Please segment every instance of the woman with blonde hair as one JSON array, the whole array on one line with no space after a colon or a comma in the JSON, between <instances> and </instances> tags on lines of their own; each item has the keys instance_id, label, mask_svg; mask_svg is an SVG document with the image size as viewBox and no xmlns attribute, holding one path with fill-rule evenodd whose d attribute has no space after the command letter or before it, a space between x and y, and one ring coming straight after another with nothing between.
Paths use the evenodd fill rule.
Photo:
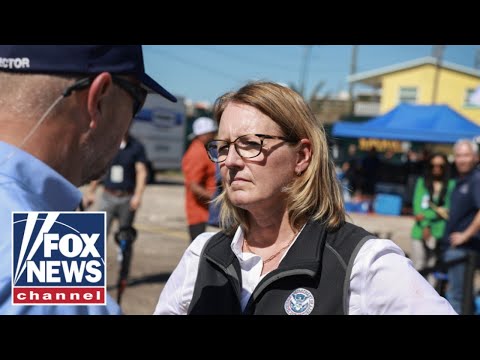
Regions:
<instances>
[{"instance_id":1,"label":"woman with blonde hair","mask_svg":"<svg viewBox=\"0 0 480 360\"><path fill-rule=\"evenodd\" d=\"M221 204L220 218L221 232L200 234L188 248L161 293L154 314L282 314L297 315L320 314L408 314L420 313L455 314L448 302L437 293L414 268L401 249L390 240L377 239L366 230L346 222L342 193L329 152L325 131L300 95L288 88L272 82L251 82L234 92L229 92L217 99L214 109L214 117L220 123L217 137L205 146L211 161L219 164L223 183L223 191L216 200Z\"/></svg>"}]
</instances>

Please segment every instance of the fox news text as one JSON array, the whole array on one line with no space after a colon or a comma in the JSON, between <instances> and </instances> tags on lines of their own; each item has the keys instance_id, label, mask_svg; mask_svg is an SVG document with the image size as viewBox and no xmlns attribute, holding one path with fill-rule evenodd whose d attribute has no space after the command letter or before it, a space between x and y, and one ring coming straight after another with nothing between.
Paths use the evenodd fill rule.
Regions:
<instances>
[{"instance_id":1,"label":"fox news text","mask_svg":"<svg viewBox=\"0 0 480 360\"><path fill-rule=\"evenodd\" d=\"M65 305L71 304L82 305L106 305L106 229L105 212L12 212L12 303L26 305L58 304Z\"/></svg>"}]
</instances>

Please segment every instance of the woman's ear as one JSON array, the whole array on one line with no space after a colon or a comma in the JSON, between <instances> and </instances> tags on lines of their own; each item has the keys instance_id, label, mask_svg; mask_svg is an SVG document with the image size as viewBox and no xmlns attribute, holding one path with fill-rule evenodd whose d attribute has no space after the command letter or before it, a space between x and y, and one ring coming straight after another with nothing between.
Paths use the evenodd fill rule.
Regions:
<instances>
[{"instance_id":1,"label":"woman's ear","mask_svg":"<svg viewBox=\"0 0 480 360\"><path fill-rule=\"evenodd\" d=\"M295 171L297 175L299 175L303 173L307 168L311 160L312 154L312 152L311 143L309 139L301 139L298 146L297 157L297 161Z\"/></svg>"},{"instance_id":2,"label":"woman's ear","mask_svg":"<svg viewBox=\"0 0 480 360\"><path fill-rule=\"evenodd\" d=\"M102 111L104 104L104 100L106 95L110 89L113 84L111 75L107 72L104 72L96 76L91 85L89 89L87 102L87 106L88 110L91 120L89 126L91 128L96 128L100 120L102 115Z\"/></svg>"}]
</instances>

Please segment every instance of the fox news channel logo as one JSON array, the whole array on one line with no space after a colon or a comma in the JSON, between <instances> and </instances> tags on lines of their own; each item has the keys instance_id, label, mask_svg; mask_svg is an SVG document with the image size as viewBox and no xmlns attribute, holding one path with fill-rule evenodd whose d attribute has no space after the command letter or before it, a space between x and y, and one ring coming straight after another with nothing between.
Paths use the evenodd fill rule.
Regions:
<instances>
[{"instance_id":1,"label":"fox news channel logo","mask_svg":"<svg viewBox=\"0 0 480 360\"><path fill-rule=\"evenodd\" d=\"M106 305L106 229L105 212L12 212L12 304L17 305Z\"/></svg>"}]
</instances>

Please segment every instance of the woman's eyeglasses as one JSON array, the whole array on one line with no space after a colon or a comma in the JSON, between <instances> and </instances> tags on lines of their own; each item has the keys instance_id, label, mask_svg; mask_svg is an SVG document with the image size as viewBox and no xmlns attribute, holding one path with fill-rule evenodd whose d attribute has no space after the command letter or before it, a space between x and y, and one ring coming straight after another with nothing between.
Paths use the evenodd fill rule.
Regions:
<instances>
[{"instance_id":1,"label":"woman's eyeglasses","mask_svg":"<svg viewBox=\"0 0 480 360\"><path fill-rule=\"evenodd\" d=\"M230 142L225 140L212 140L205 145L208 155L212 162L219 163L225 161L228 155L231 144L233 144L238 155L243 158L253 158L257 156L261 153L265 139L279 139L289 143L297 143L297 140L293 140L280 136L274 136L262 134L247 134L237 137L234 141Z\"/></svg>"},{"instance_id":2,"label":"woman's eyeglasses","mask_svg":"<svg viewBox=\"0 0 480 360\"><path fill-rule=\"evenodd\" d=\"M144 104L147 96L147 90L136 84L127 80L114 75L112 75L112 81L121 88L129 94L134 100L133 105L133 117L140 111ZM63 96L66 97L70 95L74 91L80 90L87 87L91 85L95 77L89 77L80 79L76 82L70 86L64 91Z\"/></svg>"}]
</instances>

